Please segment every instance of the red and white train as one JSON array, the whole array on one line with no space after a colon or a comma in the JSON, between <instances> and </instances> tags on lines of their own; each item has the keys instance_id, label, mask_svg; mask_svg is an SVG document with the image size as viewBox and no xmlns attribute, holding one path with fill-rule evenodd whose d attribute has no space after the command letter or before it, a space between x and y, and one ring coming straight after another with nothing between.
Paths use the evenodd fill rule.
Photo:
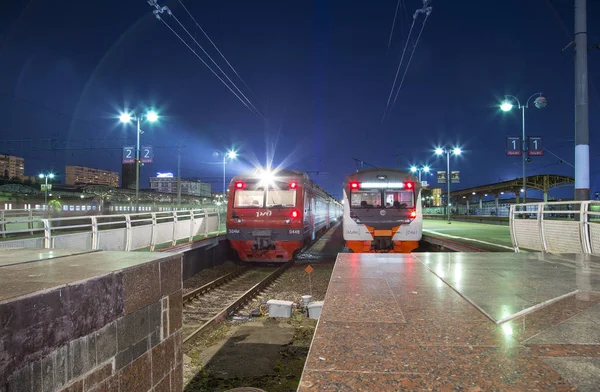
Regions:
<instances>
[{"instance_id":1,"label":"red and white train","mask_svg":"<svg viewBox=\"0 0 600 392\"><path fill-rule=\"evenodd\" d=\"M304 245L314 240L328 229L343 213L342 205L325 191L313 182L306 173L292 170L280 170L274 173L262 170L258 170L247 174L235 176L229 186L226 223L228 239L242 261L283 262L290 260L301 250Z\"/></svg>"}]
</instances>

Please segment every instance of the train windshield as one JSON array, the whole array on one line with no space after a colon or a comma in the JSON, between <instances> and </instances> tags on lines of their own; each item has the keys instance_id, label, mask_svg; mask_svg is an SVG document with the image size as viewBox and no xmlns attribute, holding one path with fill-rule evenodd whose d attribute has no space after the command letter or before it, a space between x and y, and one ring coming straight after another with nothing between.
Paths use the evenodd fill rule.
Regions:
<instances>
[{"instance_id":1,"label":"train windshield","mask_svg":"<svg viewBox=\"0 0 600 392\"><path fill-rule=\"evenodd\" d=\"M385 208L414 208L414 194L412 190L385 190Z\"/></svg>"},{"instance_id":2,"label":"train windshield","mask_svg":"<svg viewBox=\"0 0 600 392\"><path fill-rule=\"evenodd\" d=\"M356 208L365 207L381 207L381 190L371 190L367 191L363 190L354 191L354 189L351 193L351 206Z\"/></svg>"},{"instance_id":3,"label":"train windshield","mask_svg":"<svg viewBox=\"0 0 600 392\"><path fill-rule=\"evenodd\" d=\"M264 208L264 190L236 190L235 193L234 203L234 207L238 208L242 207L255 208Z\"/></svg>"},{"instance_id":4,"label":"train windshield","mask_svg":"<svg viewBox=\"0 0 600 392\"><path fill-rule=\"evenodd\" d=\"M266 207L294 207L296 199L296 190L289 190L269 189L267 192L267 198Z\"/></svg>"}]
</instances>

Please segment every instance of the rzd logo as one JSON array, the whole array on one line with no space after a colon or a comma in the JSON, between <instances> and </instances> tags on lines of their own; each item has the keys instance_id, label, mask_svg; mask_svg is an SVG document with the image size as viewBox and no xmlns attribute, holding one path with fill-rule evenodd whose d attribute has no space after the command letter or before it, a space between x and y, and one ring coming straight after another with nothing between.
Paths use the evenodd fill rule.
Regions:
<instances>
[{"instance_id":1,"label":"rzd logo","mask_svg":"<svg viewBox=\"0 0 600 392\"><path fill-rule=\"evenodd\" d=\"M272 215L272 211L268 210L270 211L260 211L256 212L258 218L259 217L263 217L270 216Z\"/></svg>"}]
</instances>

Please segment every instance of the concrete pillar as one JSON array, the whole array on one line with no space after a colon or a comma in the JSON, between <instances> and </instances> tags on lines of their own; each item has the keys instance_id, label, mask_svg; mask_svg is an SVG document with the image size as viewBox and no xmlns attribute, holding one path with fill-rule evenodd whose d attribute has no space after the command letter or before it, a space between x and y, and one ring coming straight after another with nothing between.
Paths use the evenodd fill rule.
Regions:
<instances>
[{"instance_id":1,"label":"concrete pillar","mask_svg":"<svg viewBox=\"0 0 600 392\"><path fill-rule=\"evenodd\" d=\"M494 196L495 202L495 212L496 216L499 216L499 194L495 194Z\"/></svg>"},{"instance_id":2,"label":"concrete pillar","mask_svg":"<svg viewBox=\"0 0 600 392\"><path fill-rule=\"evenodd\" d=\"M482 211L483 209L483 197L482 195L478 195L479 201L479 207Z\"/></svg>"},{"instance_id":3,"label":"concrete pillar","mask_svg":"<svg viewBox=\"0 0 600 392\"><path fill-rule=\"evenodd\" d=\"M548 193L549 192L545 191L543 193L543 199L544 203L548 202Z\"/></svg>"},{"instance_id":4,"label":"concrete pillar","mask_svg":"<svg viewBox=\"0 0 600 392\"><path fill-rule=\"evenodd\" d=\"M469 198L467 198L466 201L466 214L468 217L469 213Z\"/></svg>"}]
</instances>

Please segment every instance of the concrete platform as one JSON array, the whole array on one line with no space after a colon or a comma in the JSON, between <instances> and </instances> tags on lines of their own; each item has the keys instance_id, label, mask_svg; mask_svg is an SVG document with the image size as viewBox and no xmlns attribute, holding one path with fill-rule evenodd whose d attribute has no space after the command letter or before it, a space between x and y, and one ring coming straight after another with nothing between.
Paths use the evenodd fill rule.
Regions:
<instances>
[{"instance_id":1,"label":"concrete platform","mask_svg":"<svg viewBox=\"0 0 600 392\"><path fill-rule=\"evenodd\" d=\"M409 255L339 254L333 273L298 391L330 390L343 391L436 390L568 390L576 386L578 391L594 390L600 382L600 257L585 255L546 255L539 253L422 253Z\"/></svg>"},{"instance_id":2,"label":"concrete platform","mask_svg":"<svg viewBox=\"0 0 600 392\"><path fill-rule=\"evenodd\" d=\"M104 390L137 391L160 390L181 391L183 387L181 342L182 304L182 255L123 252L93 252L74 249L10 249L0 251L0 392L13 391L71 391Z\"/></svg>"},{"instance_id":3,"label":"concrete platform","mask_svg":"<svg viewBox=\"0 0 600 392\"><path fill-rule=\"evenodd\" d=\"M454 243L464 244L480 251L497 252L514 252L510 235L510 230L508 225L502 225L454 221L449 224L446 220L430 219L426 219L423 223L423 240L431 242L430 239L438 239L442 241L446 241L450 244ZM457 251L470 251L468 248L466 249L457 249Z\"/></svg>"}]
</instances>

